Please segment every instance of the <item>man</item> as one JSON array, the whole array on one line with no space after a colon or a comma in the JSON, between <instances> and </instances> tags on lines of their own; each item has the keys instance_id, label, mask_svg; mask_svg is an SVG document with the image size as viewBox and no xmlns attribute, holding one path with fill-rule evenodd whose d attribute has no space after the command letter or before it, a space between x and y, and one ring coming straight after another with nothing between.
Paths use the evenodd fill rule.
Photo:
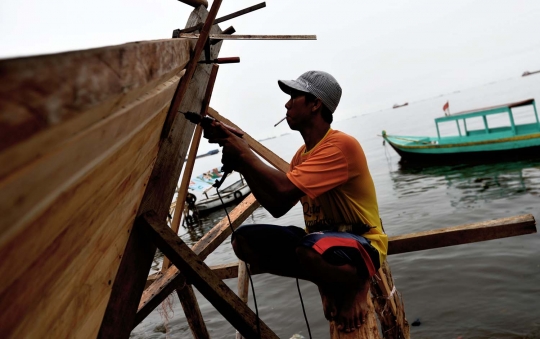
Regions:
<instances>
[{"instance_id":1,"label":"man","mask_svg":"<svg viewBox=\"0 0 540 339\"><path fill-rule=\"evenodd\" d=\"M258 225L244 225L234 233L232 241L233 248L238 257L249 264L272 274L309 280L318 286L323 302L324 312L327 319L336 321L339 329L346 332L354 331L364 322L370 277L377 271L386 256L387 238L383 231L379 216L375 190L363 151L357 140L347 134L331 129L333 114L340 100L342 90L337 81L328 73L319 71L307 71L296 80L278 81L280 88L291 97L285 105L287 110L286 119L291 129L300 132L305 143L297 152L291 162L289 172L285 174L263 163L250 149L245 141L231 133L216 122L204 132L211 142L223 146L223 164L239 172L244 176L257 200L276 218L285 214L300 200L304 212L305 230L296 226ZM211 137L217 128L221 137Z\"/></svg>"}]
</instances>

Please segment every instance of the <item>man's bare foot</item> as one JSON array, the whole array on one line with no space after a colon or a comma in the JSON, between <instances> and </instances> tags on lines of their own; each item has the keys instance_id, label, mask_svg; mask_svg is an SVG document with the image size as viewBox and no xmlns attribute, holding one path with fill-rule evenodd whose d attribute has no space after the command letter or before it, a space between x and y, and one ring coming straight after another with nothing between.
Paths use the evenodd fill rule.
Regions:
<instances>
[{"instance_id":1,"label":"man's bare foot","mask_svg":"<svg viewBox=\"0 0 540 339\"><path fill-rule=\"evenodd\" d=\"M368 309L367 304L367 300L369 288L369 283L366 279L357 289L345 289L337 296L336 301L338 313L334 319L336 322L338 330L345 332L352 332L361 326L367 318Z\"/></svg>"},{"instance_id":2,"label":"man's bare foot","mask_svg":"<svg viewBox=\"0 0 540 339\"><path fill-rule=\"evenodd\" d=\"M320 286L319 287L319 292L321 296L325 318L330 321L334 319L337 315L337 311L335 299L335 293L332 293L330 288L324 288Z\"/></svg>"}]
</instances>

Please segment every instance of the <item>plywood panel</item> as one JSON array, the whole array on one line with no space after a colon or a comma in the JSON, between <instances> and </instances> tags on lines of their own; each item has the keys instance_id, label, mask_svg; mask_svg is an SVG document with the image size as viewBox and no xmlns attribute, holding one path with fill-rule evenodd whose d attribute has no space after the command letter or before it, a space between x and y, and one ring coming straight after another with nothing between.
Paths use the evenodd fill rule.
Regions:
<instances>
[{"instance_id":1,"label":"plywood panel","mask_svg":"<svg viewBox=\"0 0 540 339\"><path fill-rule=\"evenodd\" d=\"M0 220L6 226L2 228L0 255L5 258L19 258L15 261L8 260L5 265L0 266L0 276L8 274L12 277L0 282L0 291L23 271L56 236L66 227L67 223L87 200L100 190L114 187L110 179L115 176L127 175L130 170L130 162L145 154L138 152L138 148L151 146L147 140L139 140L130 153L116 152L145 126L149 121L153 121L151 129L159 131L168 107L170 97L179 78L175 78L163 85L156 91L121 114L116 114L110 118L116 123L108 125L109 119L103 122L104 126L96 125L87 133L70 143L54 154L56 161L66 161L66 158L79 156L85 159L85 166L81 165L78 172L71 168L57 172L52 170L63 165L39 162L17 178L20 185L19 191L25 191L26 195L16 191L16 186L11 187L11 191L21 197L28 197L34 204L25 211L14 205L24 217L18 216L11 211L6 211L10 216L3 216ZM89 152L81 155L82 150L76 145L85 145L89 147L93 144L104 152L91 159ZM119 131L122 138L117 135L111 136L106 143L101 136L102 131ZM0 190L0 198L2 202L9 201L16 203L7 191ZM134 120L131 124L132 128L118 126L119 124L144 115L137 125ZM113 162L103 167L97 172L96 168L103 159ZM54 187L53 193L47 193L46 189L51 187L51 181L62 187ZM36 236L28 239L26 233L29 229ZM30 226L39 219L39 227ZM73 162L67 162L65 167L73 167ZM44 174L39 170L46 170L49 175ZM12 221L12 225L6 223L6 219ZM36 182L36 177L42 178L40 182ZM115 161L116 157L123 161ZM93 141L96 137L101 140ZM96 149L91 153L97 153ZM3 205L0 209L6 209ZM72 173L71 177L66 174Z\"/></svg>"},{"instance_id":2,"label":"plywood panel","mask_svg":"<svg viewBox=\"0 0 540 339\"><path fill-rule=\"evenodd\" d=\"M0 136L0 163L7 164L0 169L0 177L30 160L48 152L52 147L111 114L182 70L189 60L190 42L183 39L169 39L164 40L139 42L88 50L33 57L4 60L0 61Z\"/></svg>"},{"instance_id":3,"label":"plywood panel","mask_svg":"<svg viewBox=\"0 0 540 339\"><path fill-rule=\"evenodd\" d=\"M119 253L115 257L119 263L128 233L128 227L122 230L121 225L131 225L138 206L156 154L161 124L166 113L165 109L136 136L132 142L119 150L118 154L132 156L138 162L131 162L121 157L119 165L126 166L131 171L117 176L106 176L105 179L114 183L112 187L108 187L96 192L66 225L66 228L27 271L5 291L0 300L1 306L18 310L12 314L0 314L0 323L8 334L13 322L17 322L23 314L26 318L18 329L42 331L46 327L38 321L44 317L60 318L66 303L73 299L73 293L84 293L88 284L100 274L93 265L98 261L105 260L101 257L110 249L111 239L121 242L111 248ZM110 163L105 161L89 179L100 180L109 172L103 171ZM91 278L87 277L77 282L78 276L91 274ZM114 276L107 280L95 282L105 284L113 280ZM143 151L147 154L138 157L134 155ZM84 310L89 311L85 305L78 305ZM73 187L74 192L78 192L78 187ZM118 168L113 162L113 170ZM141 144L148 147L135 147Z\"/></svg>"}]
</instances>

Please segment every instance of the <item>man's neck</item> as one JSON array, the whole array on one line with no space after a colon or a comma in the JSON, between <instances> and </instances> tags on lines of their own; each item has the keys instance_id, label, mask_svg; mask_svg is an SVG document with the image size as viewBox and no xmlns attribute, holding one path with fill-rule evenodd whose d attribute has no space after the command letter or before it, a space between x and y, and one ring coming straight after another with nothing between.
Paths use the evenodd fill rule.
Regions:
<instances>
[{"instance_id":1,"label":"man's neck","mask_svg":"<svg viewBox=\"0 0 540 339\"><path fill-rule=\"evenodd\" d=\"M330 124L319 124L315 126L309 126L311 127L300 132L304 140L306 148L306 152L312 150L324 137L330 128Z\"/></svg>"}]
</instances>

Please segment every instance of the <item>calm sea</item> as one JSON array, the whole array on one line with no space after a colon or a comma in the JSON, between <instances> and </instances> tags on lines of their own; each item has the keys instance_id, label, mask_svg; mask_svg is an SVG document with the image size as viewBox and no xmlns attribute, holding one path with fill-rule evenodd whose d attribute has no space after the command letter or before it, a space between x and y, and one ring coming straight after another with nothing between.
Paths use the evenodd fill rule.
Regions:
<instances>
[{"instance_id":1,"label":"calm sea","mask_svg":"<svg viewBox=\"0 0 540 339\"><path fill-rule=\"evenodd\" d=\"M383 128L390 134L413 135L436 135L433 119L442 115L442 106L448 100L452 112L478 108L532 98L540 99L540 74L527 77L517 77L409 104L405 107L366 114L349 119L334 122L333 127L357 137L364 149L377 190L381 217L389 236L429 230L525 214L533 214L536 220L540 220L540 162L535 160L489 164L445 166L424 168L407 168L399 164L400 157L387 145L383 145L380 135ZM411 327L411 338L540 338L540 235L534 234L484 242L390 256L388 260L398 290L403 297L408 323L418 320L421 326ZM253 277L260 318L281 338L308 337L295 280L264 274ZM156 310L132 332L132 338L166 338L165 327L169 338L192 338L178 298L174 295L173 306L168 321ZM323 315L320 297L315 286L307 282L300 283L313 338L329 338L328 325ZM235 330L201 295L197 294L201 310L212 338L234 338ZM302 141L298 134L292 133L264 141L265 145L288 162ZM245 223L272 223L282 225L303 225L302 212L297 205L284 217L275 220L261 207ZM189 231L181 227L182 239L192 245L226 214L218 210L202 220L202 225ZM237 260L227 239L205 262L209 265L229 263ZM195 174L220 165L220 154L196 160ZM236 292L236 280L226 280L227 285ZM251 291L249 305L254 309Z\"/></svg>"}]
</instances>

